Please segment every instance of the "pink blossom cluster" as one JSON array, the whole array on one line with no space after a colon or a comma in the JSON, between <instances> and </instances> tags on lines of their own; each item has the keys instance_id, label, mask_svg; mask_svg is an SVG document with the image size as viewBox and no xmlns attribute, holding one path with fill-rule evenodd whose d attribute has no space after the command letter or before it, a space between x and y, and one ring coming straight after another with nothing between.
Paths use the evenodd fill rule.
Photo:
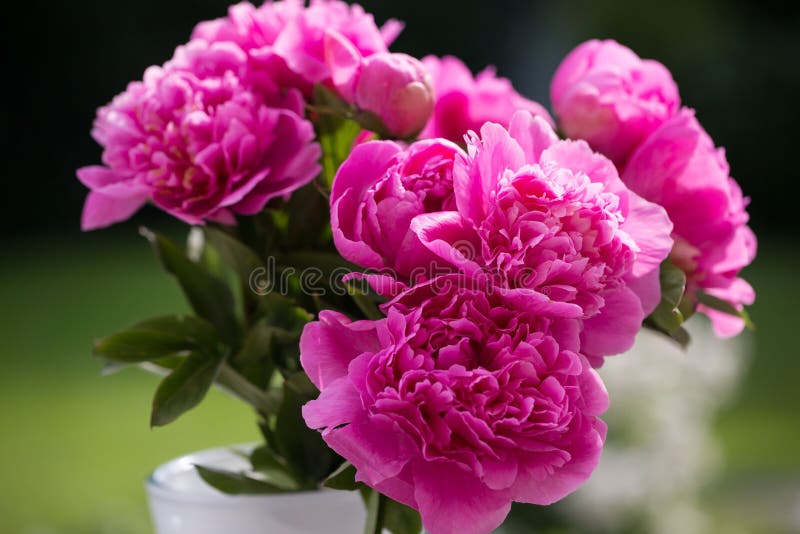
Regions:
<instances>
[{"instance_id":1,"label":"pink blossom cluster","mask_svg":"<svg viewBox=\"0 0 800 534\"><path fill-rule=\"evenodd\" d=\"M103 165L80 168L77 176L91 191L84 207L82 224L85 229L98 228L127 218L148 200L169 213L191 224L209 220L232 223L234 214L253 214L261 210L270 198L287 194L312 179L318 172L319 147L314 141L313 126L303 118L302 100L299 93L291 92L283 95L275 88L256 90L246 82L245 56L238 47L224 43L193 41L177 50L174 58L162 67L150 67L141 82L134 82L107 106L99 110L92 134L104 148Z\"/></svg>"},{"instance_id":2,"label":"pink blossom cluster","mask_svg":"<svg viewBox=\"0 0 800 534\"><path fill-rule=\"evenodd\" d=\"M497 76L494 67L486 68L474 77L465 64L456 57L450 56L439 58L427 55L422 61L432 77L436 101L432 116L419 137L424 138L445 138L457 143L463 143L464 137L469 131L478 131L485 122L495 122L507 127L514 113L519 110L526 110L553 125L553 120L543 106L520 95L513 87L509 80Z\"/></svg>"},{"instance_id":3,"label":"pink blossom cluster","mask_svg":"<svg viewBox=\"0 0 800 534\"><path fill-rule=\"evenodd\" d=\"M567 56L558 68L551 86L551 96L560 127L569 137L585 139L592 147L606 155L617 164L623 181L633 190L647 199L665 207L674 226L673 238L675 242L669 261L686 272L689 298L694 298L698 289L729 302L740 309L754 301L755 295L751 286L739 276L740 271L753 261L756 251L756 238L748 226L747 200L731 175L723 150L717 148L689 108L682 108L676 84L666 67L656 61L640 59L633 51L613 41L592 40L580 45ZM697 308L711 317L715 332L724 337L738 334L745 325L742 319L698 304Z\"/></svg>"},{"instance_id":4,"label":"pink blossom cluster","mask_svg":"<svg viewBox=\"0 0 800 534\"><path fill-rule=\"evenodd\" d=\"M361 57L380 56L377 67L366 67L361 77L370 80L360 101L403 136L415 133L424 126L429 110L409 124L403 122L407 108L415 108L420 97L432 101L421 62L405 56L399 66L386 47L400 31L402 25L392 20L381 29L359 5L350 6L337 0L316 0L307 7L299 0L269 1L257 8L246 2L231 7L227 18L198 24L189 43L177 49L174 57L161 67L150 67L141 81L134 82L108 105L99 109L92 134L103 147L103 166L89 166L78 170L78 178L91 190L84 207L82 226L88 230L125 220L148 201L192 225L212 220L232 225L235 215L257 214L271 198L285 197L320 173L319 157L321 152L304 108L314 83L333 85L327 42L342 43ZM387 77L408 71L407 63L411 63L410 85L424 89L399 98L407 83L390 92L377 90Z\"/></svg>"},{"instance_id":5,"label":"pink blossom cluster","mask_svg":"<svg viewBox=\"0 0 800 534\"><path fill-rule=\"evenodd\" d=\"M426 530L432 533L489 533L507 516L512 501L546 505L561 499L584 482L598 462L607 429L597 416L607 408L608 398L601 380L580 352L576 322L543 313L525 301L480 288L465 289L454 273L435 284L433 280L416 286L385 305L386 319L352 322L338 312L322 312L320 320L307 326L301 339L301 362L322 395L304 407L303 413L309 427L322 429L324 440L358 468L357 478L388 496L420 511Z\"/></svg>"},{"instance_id":6,"label":"pink blossom cluster","mask_svg":"<svg viewBox=\"0 0 800 534\"><path fill-rule=\"evenodd\" d=\"M358 146L338 171L331 194L331 221L335 244L343 257L376 272L363 275L389 301L382 306L386 319L351 322L339 314L327 313L306 327L301 342L301 364L321 391L320 399L305 406L307 424L321 430L327 443L356 466L358 479L399 501L419 509L427 529L433 533L488 532L502 523L512 501L550 504L576 489L589 475L598 461L606 429L597 417L607 405L607 394L591 366L601 364L603 357L625 351L660 298L659 267L672 247L672 226L663 208L642 198L624 186L613 163L581 141L560 141L545 118L518 110L505 126L489 122L465 138L466 150L444 139L421 140L409 145L377 140Z\"/></svg>"},{"instance_id":7,"label":"pink blossom cluster","mask_svg":"<svg viewBox=\"0 0 800 534\"><path fill-rule=\"evenodd\" d=\"M237 215L257 215L271 199L287 197L321 173L315 121L324 110L312 101L319 85L338 96L348 118L375 118L384 139L357 143L336 173L330 192L331 240L342 257L364 269L350 278L364 278L383 299L381 319L355 321L336 311L324 311L303 329L299 362L321 394L302 409L307 426L319 430L328 445L357 468L357 480L420 511L425 528L433 534L486 533L501 525L513 501L546 505L579 488L596 467L607 431L600 417L609 397L595 370L606 357L629 350L644 321L661 301L660 266L667 259L686 272L689 299L702 291L740 307L754 301L754 291L738 274L755 257L755 237L747 226L746 199L730 174L725 157L681 100L668 69L612 41L590 41L576 48L559 67L550 87L557 124L569 139L559 139L549 113L488 68L476 76L456 57L418 59L387 50L403 25L391 20L381 28L361 7L336 0L277 0L256 7L246 2L232 6L225 18L201 23L165 65L152 68L97 113L92 136L103 146L103 165L80 168L77 177L91 190L84 206L83 227L89 230L127 219L147 201L190 224L235 224ZM722 336L740 332L742 320L699 305Z\"/></svg>"}]
</instances>

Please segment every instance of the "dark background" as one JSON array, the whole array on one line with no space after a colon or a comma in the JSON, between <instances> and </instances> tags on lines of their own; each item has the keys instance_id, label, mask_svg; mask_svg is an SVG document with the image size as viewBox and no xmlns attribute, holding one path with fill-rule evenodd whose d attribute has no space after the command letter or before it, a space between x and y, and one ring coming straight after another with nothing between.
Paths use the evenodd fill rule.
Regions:
<instances>
[{"instance_id":1,"label":"dark background","mask_svg":"<svg viewBox=\"0 0 800 534\"><path fill-rule=\"evenodd\" d=\"M524 93L549 107L548 82L561 58L578 43L590 37L613 37L644 56L665 62L678 82L685 105L697 108L699 118L718 144L726 148L733 172L753 201L750 209L755 230L761 234L794 234L795 197L789 192L797 177L795 159L800 88L800 3L775 0L751 2L677 0L672 2L610 1L459 1L365 0L364 5L382 22L391 16L406 21L407 27L392 49L420 56L430 53L458 55L475 70L492 63ZM0 233L20 236L54 232L76 234L85 190L73 176L76 167L99 162L100 149L88 135L95 109L123 90L129 80L140 78L145 67L168 60L177 44L186 41L195 22L225 14L226 0L139 0L135 2L82 0L73 2L22 2L14 5L7 22L7 98L3 113L6 187L11 189Z\"/></svg>"},{"instance_id":2,"label":"dark background","mask_svg":"<svg viewBox=\"0 0 800 534\"><path fill-rule=\"evenodd\" d=\"M0 481L0 534L141 534L149 531L142 479L157 464L189 451L256 439L257 433L250 411L216 391L201 406L167 428L148 430L149 401L158 379L135 370L101 378L98 363L90 358L92 340L153 316L187 311L179 290L159 269L145 242L136 235L136 225L146 223L183 237L185 228L149 207L128 222L84 235L78 230L85 189L74 176L76 167L99 163L101 151L89 134L95 111L151 65L165 62L198 21L225 15L227 0L90 0L29 2L4 6L5 97L2 109L3 201L0 222ZM723 458L719 473L702 497L718 532L798 533L800 482L800 413L797 390L800 362L797 340L800 239L795 220L797 215L798 97L800 93L800 4L774 0L752 2L679 0L655 2L624 0L590 1L363 0L380 24L391 16L406 21L407 28L392 48L418 56L455 54L476 71L491 63L522 92L549 107L549 81L560 60L577 44L589 38L615 38L644 57L659 59L673 72L685 104L697 109L699 118L718 145L726 147L732 171L751 198L752 225L759 238L759 256L745 274L759 296L750 312L759 329L737 340L750 353L746 373L729 403L710 422Z\"/></svg>"}]
</instances>

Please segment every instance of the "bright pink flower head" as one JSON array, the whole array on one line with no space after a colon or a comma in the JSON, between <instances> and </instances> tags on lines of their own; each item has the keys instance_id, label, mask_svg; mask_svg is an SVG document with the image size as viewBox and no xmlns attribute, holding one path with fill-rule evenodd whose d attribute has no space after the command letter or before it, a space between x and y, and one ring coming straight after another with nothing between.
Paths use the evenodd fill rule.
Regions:
<instances>
[{"instance_id":1,"label":"bright pink flower head","mask_svg":"<svg viewBox=\"0 0 800 534\"><path fill-rule=\"evenodd\" d=\"M673 222L675 244L670 260L686 272L689 292L700 289L714 296L730 302L738 307L751 304L756 299L752 287L738 276L741 269L751 263L756 253L756 238L748 225L747 203L737 183L729 174L729 169L723 150L715 148L714 143L696 119L692 110L684 109L678 115L661 126L634 152L623 174L623 179L630 188L649 200L663 206ZM745 324L741 319L705 308L701 305L699 309L709 315L718 334L727 337L739 333Z\"/></svg>"},{"instance_id":2,"label":"bright pink flower head","mask_svg":"<svg viewBox=\"0 0 800 534\"><path fill-rule=\"evenodd\" d=\"M391 53L378 53L365 57L340 34L330 31L325 39L326 57L334 85L342 97L360 110L371 112L381 120L388 134L398 138L414 137L424 127L430 116L434 103L431 78L423 64L418 60L405 54Z\"/></svg>"},{"instance_id":3,"label":"bright pink flower head","mask_svg":"<svg viewBox=\"0 0 800 534\"><path fill-rule=\"evenodd\" d=\"M443 57L427 56L422 61L432 76L435 96L436 100L433 115L420 136L422 138L442 137L461 144L468 131L478 131L483 124L488 121L495 122L507 127L513 114L519 110L526 110L552 124L552 120L546 110L539 104L527 99L516 92L508 79L497 77L493 68L487 68L474 77L468 68L457 58L450 56Z\"/></svg>"},{"instance_id":4,"label":"bright pink flower head","mask_svg":"<svg viewBox=\"0 0 800 534\"><path fill-rule=\"evenodd\" d=\"M327 444L358 468L356 478L394 499L420 510L426 531L436 534L486 534L501 524L514 501L546 505L559 500L579 487L597 466L607 429L598 417L609 404L604 385L578 350L578 331L575 321L538 315L536 306L505 299L500 293L461 286L456 275L448 275L415 287L385 306L387 319L352 322L337 312L322 311L319 321L307 324L300 341L302 365L322 394L302 409L308 426L320 429Z\"/></svg>"},{"instance_id":5,"label":"bright pink flower head","mask_svg":"<svg viewBox=\"0 0 800 534\"><path fill-rule=\"evenodd\" d=\"M621 168L629 155L653 130L676 113L680 105L678 89L669 72L661 63L653 60L643 60L628 48L612 40L590 40L577 47L562 62L555 73L551 86L551 99L560 128L570 138L586 140L592 147L610 158Z\"/></svg>"},{"instance_id":6,"label":"bright pink flower head","mask_svg":"<svg viewBox=\"0 0 800 534\"><path fill-rule=\"evenodd\" d=\"M230 8L228 17L199 24L194 30L193 38L202 38L211 41L231 41L240 45L251 58L251 69L254 74L265 75L280 82L281 86L298 88L307 96L311 95L312 86L317 83L330 84L331 74L325 59L325 36L328 31L338 32L364 57L387 51L387 46L397 37L403 25L392 19L381 28L377 26L372 15L365 12L361 6L348 4L338 0L313 0L307 8L300 0L265 1L258 9L245 1Z\"/></svg>"},{"instance_id":7,"label":"bright pink flower head","mask_svg":"<svg viewBox=\"0 0 800 534\"><path fill-rule=\"evenodd\" d=\"M175 58L162 68L152 67L146 72L143 81L131 83L126 91L98 111L92 135L104 147L103 166L90 166L78 170L78 177L91 191L84 207L82 225L85 230L102 227L126 219L148 200L169 213L191 224L212 220L233 223L233 214L254 214L261 210L269 199L286 195L308 182L319 172L320 148L314 141L312 124L302 118L302 101L298 93L250 91L242 79L247 56L233 43L208 44L204 41L193 41L176 51Z\"/></svg>"},{"instance_id":8,"label":"bright pink flower head","mask_svg":"<svg viewBox=\"0 0 800 534\"><path fill-rule=\"evenodd\" d=\"M663 208L645 200L626 188L610 160L593 152L584 141L560 141L544 119L520 111L512 118L509 130L489 122L468 139L468 157L457 159L454 168L454 183L457 211L419 215L410 224L424 245L474 278L488 275L499 285L522 295L544 294L550 301L575 307L583 320L581 352L593 358L629 350L644 318L660 301L659 266L672 247L671 224Z\"/></svg>"},{"instance_id":9,"label":"bright pink flower head","mask_svg":"<svg viewBox=\"0 0 800 534\"><path fill-rule=\"evenodd\" d=\"M305 7L303 0L290 0L272 1L268 0L257 8L248 2L243 2L230 6L228 10L228 16L213 20L201 22L194 29L192 33L192 39L202 39L208 42L233 42L246 51L259 49L273 45L282 31L291 21L300 16Z\"/></svg>"},{"instance_id":10,"label":"bright pink flower head","mask_svg":"<svg viewBox=\"0 0 800 534\"><path fill-rule=\"evenodd\" d=\"M436 257L423 246L409 229L411 220L417 215L456 208L453 193L453 165L457 156L463 153L459 147L443 139L418 141L407 147L391 141L372 141L357 146L340 168L333 183L331 195L331 223L335 245L343 257L367 269L391 269L401 278L427 279L430 265L437 263Z\"/></svg>"}]
</instances>

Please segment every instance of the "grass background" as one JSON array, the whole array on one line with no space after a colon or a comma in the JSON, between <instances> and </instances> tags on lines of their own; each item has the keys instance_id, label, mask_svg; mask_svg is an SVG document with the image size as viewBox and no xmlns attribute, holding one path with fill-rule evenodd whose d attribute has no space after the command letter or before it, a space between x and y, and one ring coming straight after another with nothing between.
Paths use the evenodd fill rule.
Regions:
<instances>
[{"instance_id":1,"label":"grass background","mask_svg":"<svg viewBox=\"0 0 800 534\"><path fill-rule=\"evenodd\" d=\"M178 289L159 269L144 240L132 237L136 232L128 225L108 232L73 238L46 237L7 247L0 271L2 367L0 378L0 534L139 534L150 532L143 485L148 472L159 463L192 450L253 439L258 435L249 409L215 391L203 405L166 429L148 429L149 401L158 378L133 369L101 377L101 364L90 357L91 340L150 316L186 310ZM800 363L795 337L799 317L795 276L800 270L798 243L790 239L767 238L761 240L760 257L746 274L759 293L751 312L759 328L753 336L754 355L737 396L719 418L716 429L728 460L721 478L708 489L708 503L720 520L720 533L731 523L750 532L780 532L786 529L784 515L800 503L800 416L797 385Z\"/></svg>"}]
</instances>

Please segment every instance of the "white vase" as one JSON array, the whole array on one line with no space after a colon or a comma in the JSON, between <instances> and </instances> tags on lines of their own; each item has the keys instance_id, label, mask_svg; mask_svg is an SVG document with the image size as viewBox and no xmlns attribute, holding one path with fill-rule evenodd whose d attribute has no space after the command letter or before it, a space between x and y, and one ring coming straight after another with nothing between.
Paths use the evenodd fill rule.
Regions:
<instances>
[{"instance_id":1,"label":"white vase","mask_svg":"<svg viewBox=\"0 0 800 534\"><path fill-rule=\"evenodd\" d=\"M155 534L351 534L363 531L366 515L365 509L357 492L326 490L268 495L254 495L232 496L224 494L208 486L199 476L194 468L195 464L234 471L246 470L249 466L248 461L233 450L249 450L245 445L204 450L175 459L158 467L147 482L147 488Z\"/></svg>"}]
</instances>

